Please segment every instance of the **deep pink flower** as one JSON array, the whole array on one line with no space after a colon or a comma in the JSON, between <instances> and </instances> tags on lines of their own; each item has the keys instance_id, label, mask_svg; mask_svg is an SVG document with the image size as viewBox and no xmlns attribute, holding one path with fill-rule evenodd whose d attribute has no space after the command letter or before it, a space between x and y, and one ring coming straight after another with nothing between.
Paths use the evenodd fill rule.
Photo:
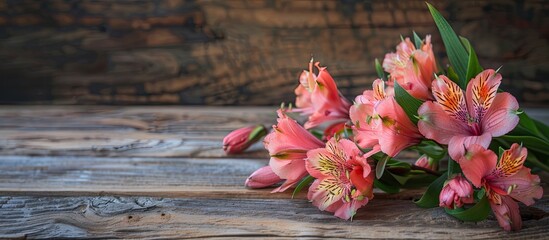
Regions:
<instances>
[{"instance_id":1,"label":"deep pink flower","mask_svg":"<svg viewBox=\"0 0 549 240\"><path fill-rule=\"evenodd\" d=\"M254 143L258 141L267 134L267 129L261 125L256 126L250 126L234 130L226 136L223 140L223 147L224 151L228 154L236 154L242 152L249 147Z\"/></svg>"},{"instance_id":2,"label":"deep pink flower","mask_svg":"<svg viewBox=\"0 0 549 240\"><path fill-rule=\"evenodd\" d=\"M273 126L273 131L265 137L264 142L265 147L271 156L269 164L273 172L281 178L286 180L280 187L273 190L273 192L282 192L298 183L301 179L307 175L305 167L305 159L307 156L307 151L325 146L325 144L310 133L294 120L286 116L282 110L278 110L278 124Z\"/></svg>"},{"instance_id":3,"label":"deep pink flower","mask_svg":"<svg viewBox=\"0 0 549 240\"><path fill-rule=\"evenodd\" d=\"M540 199L543 195L543 189L539 186L540 180L537 175L532 175L529 168L522 166L527 156L527 149L515 143L509 149L504 151L498 162L497 157L495 153L477 144L472 145L467 149L467 153L462 157L459 163L465 176L477 187L484 187L494 213L500 225L507 231L513 230L517 230L521 228L521 220L518 206L515 200L522 202L527 205L532 205L535 199Z\"/></svg>"},{"instance_id":4,"label":"deep pink flower","mask_svg":"<svg viewBox=\"0 0 549 240\"><path fill-rule=\"evenodd\" d=\"M468 83L466 94L453 82L445 76L440 76L432 82L432 88L436 101L427 101L418 109L419 119L418 126L421 133L426 137L434 140L441 144L447 144L450 157L458 162L466 148L472 144L478 144L487 148L492 138L506 134L518 124L519 119L517 115L518 103L510 93L496 93L501 81L501 75L490 69L482 72Z\"/></svg>"},{"instance_id":5,"label":"deep pink flower","mask_svg":"<svg viewBox=\"0 0 549 240\"><path fill-rule=\"evenodd\" d=\"M466 204L474 203L473 193L473 189L470 183L466 179L459 175L457 175L446 183L441 192L439 196L439 206L453 209L456 207L461 207Z\"/></svg>"},{"instance_id":6,"label":"deep pink flower","mask_svg":"<svg viewBox=\"0 0 549 240\"><path fill-rule=\"evenodd\" d=\"M349 219L355 214L357 209L367 204L369 200L373 198L373 187L374 175L369 164L358 148L352 141L345 139L332 138L327 144L325 148L314 149L308 152L306 166L308 172L316 179L310 187L308 195L309 200L322 211L334 212L337 217L344 219Z\"/></svg>"},{"instance_id":7,"label":"deep pink flower","mask_svg":"<svg viewBox=\"0 0 549 240\"><path fill-rule=\"evenodd\" d=\"M245 186L251 188L262 188L271 186L282 181L279 176L275 174L272 170L270 166L265 166L261 168L260 168L254 172L246 179Z\"/></svg>"},{"instance_id":8,"label":"deep pink flower","mask_svg":"<svg viewBox=\"0 0 549 240\"><path fill-rule=\"evenodd\" d=\"M432 48L431 41L431 36L427 35L420 49L416 49L414 45L408 37L398 45L397 44L396 53L390 53L386 54L383 63L384 70L390 73L390 81L396 81L413 96L419 99L425 100L429 100L433 99L430 91L431 87L431 82L435 73L437 72L436 62Z\"/></svg>"},{"instance_id":9,"label":"deep pink flower","mask_svg":"<svg viewBox=\"0 0 549 240\"><path fill-rule=\"evenodd\" d=\"M335 81L326 69L326 67L319 67L320 63L316 62L314 65L319 71L317 77L313 72L313 61L309 65L309 71L304 71L300 77L300 85L296 88L295 92L297 96L296 103L297 108L294 111L303 113L309 115L309 119L304 125L307 130L326 122L343 122L349 120L349 112L350 102L343 97L337 88Z\"/></svg>"}]
</instances>

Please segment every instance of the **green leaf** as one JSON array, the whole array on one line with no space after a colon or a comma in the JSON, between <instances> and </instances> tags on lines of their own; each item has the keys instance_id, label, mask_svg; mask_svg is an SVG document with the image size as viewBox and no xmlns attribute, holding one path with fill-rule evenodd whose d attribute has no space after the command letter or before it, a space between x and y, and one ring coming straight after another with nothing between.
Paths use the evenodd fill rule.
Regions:
<instances>
[{"instance_id":1,"label":"green leaf","mask_svg":"<svg viewBox=\"0 0 549 240\"><path fill-rule=\"evenodd\" d=\"M379 179L382 177L385 169L385 167L387 163L390 158L388 155L384 157L379 161L377 162L376 169L376 178Z\"/></svg>"},{"instance_id":2,"label":"green leaf","mask_svg":"<svg viewBox=\"0 0 549 240\"><path fill-rule=\"evenodd\" d=\"M459 80L457 83L462 89L466 89L467 81L466 77L467 73L468 59L469 57L467 52L462 44L459 39L457 35L439 11L434 8L431 4L427 3L427 5L436 24L438 28L445 46L450 63L453 67L459 78Z\"/></svg>"},{"instance_id":3,"label":"green leaf","mask_svg":"<svg viewBox=\"0 0 549 240\"><path fill-rule=\"evenodd\" d=\"M413 172L411 172L411 174L409 178L406 183L401 187L406 188L419 188L428 186L437 179L438 179L438 176L437 176L423 172L424 171L412 170L415 171L421 172L420 174Z\"/></svg>"},{"instance_id":4,"label":"green leaf","mask_svg":"<svg viewBox=\"0 0 549 240\"><path fill-rule=\"evenodd\" d=\"M545 140L532 136L517 136L505 135L500 137L501 138L512 143L522 143L523 145L524 146L530 150L534 150L541 153L548 155L549 155L549 142Z\"/></svg>"},{"instance_id":5,"label":"green leaf","mask_svg":"<svg viewBox=\"0 0 549 240\"><path fill-rule=\"evenodd\" d=\"M460 37L461 41L467 50L469 54L468 65L467 64L466 84L473 78L478 74L483 71L483 68L480 66L476 53L470 43L466 38L462 37Z\"/></svg>"},{"instance_id":6,"label":"green leaf","mask_svg":"<svg viewBox=\"0 0 549 240\"><path fill-rule=\"evenodd\" d=\"M374 186L379 189L387 193L392 193L390 194L397 193L400 191L400 188L396 186L394 186L384 183L384 182L377 179L374 179Z\"/></svg>"},{"instance_id":7,"label":"green leaf","mask_svg":"<svg viewBox=\"0 0 549 240\"><path fill-rule=\"evenodd\" d=\"M436 160L439 160L446 156L446 148L441 147L439 144L431 140L425 140L427 139L420 141L420 143L416 145L411 147L411 148Z\"/></svg>"},{"instance_id":8,"label":"green leaf","mask_svg":"<svg viewBox=\"0 0 549 240\"><path fill-rule=\"evenodd\" d=\"M549 139L549 126L535 119L532 119L540 133L547 139Z\"/></svg>"},{"instance_id":9,"label":"green leaf","mask_svg":"<svg viewBox=\"0 0 549 240\"><path fill-rule=\"evenodd\" d=\"M452 178L453 175L457 173L460 173L461 171L460 165L455 161L453 159L449 158L448 161L448 179Z\"/></svg>"},{"instance_id":10,"label":"green leaf","mask_svg":"<svg viewBox=\"0 0 549 240\"><path fill-rule=\"evenodd\" d=\"M416 116L417 116L417 113L418 109L423 103L422 101L417 99L412 96L404 89L399 85L397 81L394 81L394 87L395 99L397 102L403 109L414 124L417 124L418 120Z\"/></svg>"},{"instance_id":11,"label":"green leaf","mask_svg":"<svg viewBox=\"0 0 549 240\"><path fill-rule=\"evenodd\" d=\"M315 178L309 175L305 177L304 177L298 184L295 188L292 194L292 200L296 194L302 190L300 189L302 189L307 186L315 180Z\"/></svg>"},{"instance_id":12,"label":"green leaf","mask_svg":"<svg viewBox=\"0 0 549 240\"><path fill-rule=\"evenodd\" d=\"M416 49L420 49L422 44L422 39L419 37L415 31L413 31L413 35Z\"/></svg>"},{"instance_id":13,"label":"green leaf","mask_svg":"<svg viewBox=\"0 0 549 240\"><path fill-rule=\"evenodd\" d=\"M457 74L451 66L449 66L447 72L447 77L453 81L456 82L460 81L459 80L459 78Z\"/></svg>"},{"instance_id":14,"label":"green leaf","mask_svg":"<svg viewBox=\"0 0 549 240\"><path fill-rule=\"evenodd\" d=\"M382 66L377 58L375 60L375 68L379 78L383 80L386 80L387 79L384 71L382 67Z\"/></svg>"},{"instance_id":15,"label":"green leaf","mask_svg":"<svg viewBox=\"0 0 549 240\"><path fill-rule=\"evenodd\" d=\"M490 205L488 200L486 196L483 196L481 200L473 206L467 209L461 208L453 209L449 209L445 208L445 211L450 215L460 220L465 221L472 221L476 222L484 220L488 215L491 211Z\"/></svg>"},{"instance_id":16,"label":"green leaf","mask_svg":"<svg viewBox=\"0 0 549 240\"><path fill-rule=\"evenodd\" d=\"M438 207L439 205L439 196L445 181L447 180L447 175L443 174L430 184L429 186L421 198L414 202L420 207L425 208L429 208Z\"/></svg>"}]
</instances>

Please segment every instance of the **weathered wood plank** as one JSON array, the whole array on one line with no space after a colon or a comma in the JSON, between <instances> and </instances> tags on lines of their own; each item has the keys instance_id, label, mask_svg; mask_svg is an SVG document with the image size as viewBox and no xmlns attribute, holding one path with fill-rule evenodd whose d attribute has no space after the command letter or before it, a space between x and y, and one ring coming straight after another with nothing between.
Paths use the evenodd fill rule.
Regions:
<instances>
[{"instance_id":1,"label":"weathered wood plank","mask_svg":"<svg viewBox=\"0 0 549 240\"><path fill-rule=\"evenodd\" d=\"M183 197L210 198L291 198L291 192L271 194L269 189L251 190L244 188L244 182L251 173L260 167L267 165L267 159L219 159L210 158L206 159L178 158L104 158L82 157L48 157L0 156L0 196L14 195L25 196L102 196L106 195L127 196ZM421 190L410 190L393 195L376 192L378 198L395 199L410 199L420 196ZM305 194L300 194L297 198L304 198Z\"/></svg>"},{"instance_id":2,"label":"weathered wood plank","mask_svg":"<svg viewBox=\"0 0 549 240\"><path fill-rule=\"evenodd\" d=\"M217 237L230 238L341 238L352 239L375 238L438 239L498 239L503 238L522 239L547 238L549 200L545 199L530 207L522 207L524 226L520 232L509 233L502 231L493 217L479 223L463 223L445 214L442 209L422 209L415 206L409 201L400 200L372 201L365 207L359 210L353 221L343 221L325 212L321 212L305 200L228 199L224 198L215 199L128 197L0 197L0 237L17 238L160 238L213 238Z\"/></svg>"},{"instance_id":3,"label":"weathered wood plank","mask_svg":"<svg viewBox=\"0 0 549 240\"><path fill-rule=\"evenodd\" d=\"M60 155L132 157L226 157L222 149L222 140L225 135L236 128L256 124L272 125L276 120L275 107L247 108L191 107L72 107L4 106L0 108L0 155L38 155L55 156ZM247 154L238 157L268 157L264 150L259 142L249 150Z\"/></svg>"}]
</instances>

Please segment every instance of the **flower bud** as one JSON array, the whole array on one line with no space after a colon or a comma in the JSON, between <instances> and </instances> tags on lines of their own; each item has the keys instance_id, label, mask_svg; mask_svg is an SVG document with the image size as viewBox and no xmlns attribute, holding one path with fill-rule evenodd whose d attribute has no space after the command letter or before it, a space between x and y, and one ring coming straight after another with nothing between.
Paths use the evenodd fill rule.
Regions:
<instances>
[{"instance_id":1,"label":"flower bud","mask_svg":"<svg viewBox=\"0 0 549 240\"><path fill-rule=\"evenodd\" d=\"M270 166L266 166L261 168L260 168L251 174L247 179L245 183L245 186L251 188L262 188L271 186L283 180L277 175L273 172Z\"/></svg>"},{"instance_id":2,"label":"flower bud","mask_svg":"<svg viewBox=\"0 0 549 240\"><path fill-rule=\"evenodd\" d=\"M419 158L418 159L414 164L416 166L434 171L438 171L438 162L424 154Z\"/></svg>"},{"instance_id":3,"label":"flower bud","mask_svg":"<svg viewBox=\"0 0 549 240\"><path fill-rule=\"evenodd\" d=\"M251 126L238 129L233 131L226 136L223 140L223 150L228 154L236 154L242 152L254 143L260 140L264 136L266 135L268 131L265 127L261 125Z\"/></svg>"},{"instance_id":4,"label":"flower bud","mask_svg":"<svg viewBox=\"0 0 549 240\"><path fill-rule=\"evenodd\" d=\"M473 194L473 190L472 186L466 179L459 175L452 179L447 182L443 188L439 196L439 206L448 208L453 209L456 207L460 207L467 203L474 203Z\"/></svg>"}]
</instances>

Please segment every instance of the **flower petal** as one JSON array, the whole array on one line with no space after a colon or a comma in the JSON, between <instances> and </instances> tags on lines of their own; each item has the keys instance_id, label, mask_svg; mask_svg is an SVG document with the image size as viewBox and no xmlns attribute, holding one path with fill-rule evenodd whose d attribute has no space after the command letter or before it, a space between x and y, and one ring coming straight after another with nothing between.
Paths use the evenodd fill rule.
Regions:
<instances>
[{"instance_id":1,"label":"flower petal","mask_svg":"<svg viewBox=\"0 0 549 240\"><path fill-rule=\"evenodd\" d=\"M492 185L505 190L508 191L509 196L527 205L531 205L534 204L534 199L541 199L543 196L543 188L539 186L540 180L539 176L531 174L530 168L523 167L515 174L509 177L499 178L490 181L490 185Z\"/></svg>"},{"instance_id":2,"label":"flower petal","mask_svg":"<svg viewBox=\"0 0 549 240\"><path fill-rule=\"evenodd\" d=\"M466 95L469 113L475 119L482 119L483 117L491 106L495 98L497 91L502 79L501 74L497 73L492 69L487 69L480 73L473 79L469 83L467 87Z\"/></svg>"},{"instance_id":3,"label":"flower petal","mask_svg":"<svg viewBox=\"0 0 549 240\"><path fill-rule=\"evenodd\" d=\"M283 160L273 157L270 158L269 166L271 166L273 172L281 178L286 180L280 187L273 190L272 192L282 192L293 186L298 183L301 179L307 175L307 172L305 168L305 161L304 159L306 155L304 153L302 159Z\"/></svg>"},{"instance_id":4,"label":"flower petal","mask_svg":"<svg viewBox=\"0 0 549 240\"><path fill-rule=\"evenodd\" d=\"M482 178L488 175L495 168L497 160L496 154L490 150L485 149L484 147L476 144L473 144L467 149L467 153L459 160L459 164L465 177L475 186L479 188L482 184Z\"/></svg>"},{"instance_id":5,"label":"flower petal","mask_svg":"<svg viewBox=\"0 0 549 240\"><path fill-rule=\"evenodd\" d=\"M466 104L463 92L461 88L455 83L442 74L436 78L432 83L432 91L436 101L448 115L457 120L463 123L467 123L468 121Z\"/></svg>"},{"instance_id":6,"label":"flower petal","mask_svg":"<svg viewBox=\"0 0 549 240\"><path fill-rule=\"evenodd\" d=\"M432 139L441 144L448 144L451 138L458 135L468 135L469 133L468 126L465 124L449 116L443 109L439 104L430 101L426 101L428 102L423 103L418 110L419 117L418 126L419 132L427 138Z\"/></svg>"},{"instance_id":7,"label":"flower petal","mask_svg":"<svg viewBox=\"0 0 549 240\"><path fill-rule=\"evenodd\" d=\"M343 189L342 184L338 179L331 177L326 178L314 180L316 181L320 181L311 197L312 199L313 205L317 206L322 211L326 210L330 205L338 201L340 201L343 196L344 192L344 187Z\"/></svg>"},{"instance_id":8,"label":"flower petal","mask_svg":"<svg viewBox=\"0 0 549 240\"><path fill-rule=\"evenodd\" d=\"M423 136L419 132L416 126L411 121L400 105L396 101L393 97L382 100L378 105L376 109L382 121L381 128L381 132L379 135L379 142L382 151L392 157L399 153L399 152L405 148L419 143Z\"/></svg>"},{"instance_id":9,"label":"flower petal","mask_svg":"<svg viewBox=\"0 0 549 240\"><path fill-rule=\"evenodd\" d=\"M490 203L492 209L500 226L507 231L516 230L520 230L522 226L522 221L519 210L518 204L514 200L507 196L501 196L501 204L498 204L491 202Z\"/></svg>"},{"instance_id":10,"label":"flower petal","mask_svg":"<svg viewBox=\"0 0 549 240\"><path fill-rule=\"evenodd\" d=\"M341 170L343 164L340 159L324 148L319 148L317 149L311 150L307 152L306 168L310 175L316 178L323 178L332 176L339 177L340 173L340 168Z\"/></svg>"},{"instance_id":11,"label":"flower petal","mask_svg":"<svg viewBox=\"0 0 549 240\"><path fill-rule=\"evenodd\" d=\"M477 144L487 149L492 139L489 133L485 133L479 136L465 136L461 135L455 136L451 138L448 144L448 152L450 157L455 160L459 162L465 153L467 148L473 144Z\"/></svg>"},{"instance_id":12,"label":"flower petal","mask_svg":"<svg viewBox=\"0 0 549 240\"><path fill-rule=\"evenodd\" d=\"M491 106L486 113L484 117L481 121L482 129L483 127L484 132L489 132L494 137L501 136L509 132L515 128L519 121L519 118L517 114L517 111L519 107L518 103L515 97L508 93L504 92L502 93L497 93L493 102Z\"/></svg>"}]
</instances>

